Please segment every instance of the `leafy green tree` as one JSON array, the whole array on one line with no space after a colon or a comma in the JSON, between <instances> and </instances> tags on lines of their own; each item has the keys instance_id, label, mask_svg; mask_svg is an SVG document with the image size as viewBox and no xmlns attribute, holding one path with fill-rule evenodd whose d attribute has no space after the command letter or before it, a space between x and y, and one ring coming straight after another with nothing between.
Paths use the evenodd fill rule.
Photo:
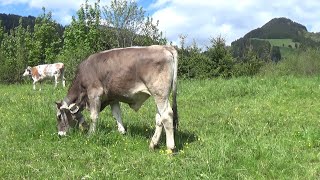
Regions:
<instances>
[{"instance_id":1,"label":"leafy green tree","mask_svg":"<svg viewBox=\"0 0 320 180\"><path fill-rule=\"evenodd\" d=\"M234 60L230 52L227 48L226 46L225 39L220 36L217 37L210 40L211 44L211 46L207 48L206 54L209 58L210 60L209 67L211 68L210 77L218 77L216 76L228 77L232 76L232 69L234 64Z\"/></svg>"},{"instance_id":2,"label":"leafy green tree","mask_svg":"<svg viewBox=\"0 0 320 180\"><path fill-rule=\"evenodd\" d=\"M258 56L255 51L252 50L252 48L247 51L246 52L243 57L238 59L238 62L234 65L233 72L233 76L253 76L257 74L266 62L258 58Z\"/></svg>"},{"instance_id":3,"label":"leafy green tree","mask_svg":"<svg viewBox=\"0 0 320 180\"><path fill-rule=\"evenodd\" d=\"M158 44L163 45L167 44L167 39L164 37L162 32L158 29L159 21L159 20L155 23L153 22L153 18L149 17L146 17L145 19L145 23L143 24L141 33L140 34L137 38L136 40L136 44L144 46L155 44Z\"/></svg>"},{"instance_id":4,"label":"leafy green tree","mask_svg":"<svg viewBox=\"0 0 320 180\"><path fill-rule=\"evenodd\" d=\"M152 18L145 16L145 12L143 8L138 6L137 2L133 1L121 0L112 0L110 6L103 6L103 12L106 22L109 27L114 29L115 35L116 37L117 47L126 47L136 45L164 44L167 42L165 38L163 38L163 34L158 30L159 20L155 24Z\"/></svg>"},{"instance_id":5,"label":"leafy green tree","mask_svg":"<svg viewBox=\"0 0 320 180\"><path fill-rule=\"evenodd\" d=\"M144 16L145 12L142 7L138 7L137 3L135 1L117 0L112 0L110 6L105 6L103 7L104 11L104 15L107 23L110 27L114 28L116 32L117 42L117 46L119 47L123 47L132 46L135 39L141 29L142 26L144 21Z\"/></svg>"},{"instance_id":6,"label":"leafy green tree","mask_svg":"<svg viewBox=\"0 0 320 180\"><path fill-rule=\"evenodd\" d=\"M98 0L93 6L88 4L88 0L86 0L84 5L77 11L77 17L72 17L72 21L70 25L65 28L64 35L64 39L63 50L59 57L65 63L68 68L66 72L67 79L73 77L75 71L78 64L91 54L103 50L108 49L108 45L113 43L109 43L112 38L108 39L107 38L111 37L110 31L103 28L101 24L101 13L99 3L101 2Z\"/></svg>"},{"instance_id":7,"label":"leafy green tree","mask_svg":"<svg viewBox=\"0 0 320 180\"><path fill-rule=\"evenodd\" d=\"M1 82L10 83L18 82L22 80L22 74L26 65L28 61L29 50L28 45L28 41L30 38L30 34L29 30L24 29L22 25L22 18L21 18L18 26L10 31L10 33L5 33L1 42L0 51L0 76Z\"/></svg>"},{"instance_id":8,"label":"leafy green tree","mask_svg":"<svg viewBox=\"0 0 320 180\"><path fill-rule=\"evenodd\" d=\"M58 31L57 23L52 19L52 13L50 12L46 13L44 6L42 9L43 10L43 14L36 18L32 43L33 46L31 50L31 54L30 65L35 65L39 64L52 63L56 61L57 61L56 57L60 51L61 44L62 42L59 36Z\"/></svg>"},{"instance_id":9,"label":"leafy green tree","mask_svg":"<svg viewBox=\"0 0 320 180\"><path fill-rule=\"evenodd\" d=\"M188 71L189 78L206 79L211 78L210 76L211 71L210 64L210 58L203 53L200 51L202 51L201 48L200 49L194 39L192 45L187 48L188 52L189 60L188 59L189 65L188 64L189 69L189 73Z\"/></svg>"}]
</instances>

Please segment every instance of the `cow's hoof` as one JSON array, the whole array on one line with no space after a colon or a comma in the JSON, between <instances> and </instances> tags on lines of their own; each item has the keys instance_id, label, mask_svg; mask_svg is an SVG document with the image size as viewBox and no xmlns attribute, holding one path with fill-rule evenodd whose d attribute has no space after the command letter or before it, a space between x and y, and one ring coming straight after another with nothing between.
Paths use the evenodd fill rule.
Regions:
<instances>
[{"instance_id":1,"label":"cow's hoof","mask_svg":"<svg viewBox=\"0 0 320 180\"><path fill-rule=\"evenodd\" d=\"M126 130L123 128L118 128L119 133L123 135L126 134Z\"/></svg>"},{"instance_id":2,"label":"cow's hoof","mask_svg":"<svg viewBox=\"0 0 320 180\"><path fill-rule=\"evenodd\" d=\"M89 128L89 126L87 124L83 123L81 124L79 124L79 129L83 132L88 132Z\"/></svg>"},{"instance_id":3,"label":"cow's hoof","mask_svg":"<svg viewBox=\"0 0 320 180\"><path fill-rule=\"evenodd\" d=\"M154 150L156 146L153 142L152 139L149 146L149 149L153 151Z\"/></svg>"}]
</instances>

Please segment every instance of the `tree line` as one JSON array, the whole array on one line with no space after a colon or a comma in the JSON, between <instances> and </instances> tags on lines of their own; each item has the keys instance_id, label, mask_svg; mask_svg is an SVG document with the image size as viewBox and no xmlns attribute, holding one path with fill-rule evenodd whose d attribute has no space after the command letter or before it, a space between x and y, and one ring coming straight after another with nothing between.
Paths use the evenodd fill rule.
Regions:
<instances>
[{"instance_id":1,"label":"tree line","mask_svg":"<svg viewBox=\"0 0 320 180\"><path fill-rule=\"evenodd\" d=\"M24 26L30 22L24 22L25 18L20 18L18 26L8 30L1 23L0 30L0 81L3 83L13 83L20 82L24 80L21 76L24 70L28 66L34 66L40 64L59 62L63 62L66 66L67 77L72 78L79 62L83 60L91 54L100 51L119 47L138 46L142 46L154 44L167 44L166 40L158 28L158 22L153 20L150 16L145 16L145 11L133 1L119 0L113 0L110 6L100 7L100 0L91 5L86 0L77 12L76 16L73 17L70 25L65 26L61 35L61 27L56 21L52 19L52 12L47 12L44 7L42 13L35 19L34 26Z\"/></svg>"},{"instance_id":2,"label":"tree line","mask_svg":"<svg viewBox=\"0 0 320 180\"><path fill-rule=\"evenodd\" d=\"M73 78L77 65L91 54L97 52L114 48L119 48L133 46L144 46L156 44L170 44L158 27L159 23L150 17L145 15L145 10L134 1L120 0L112 0L109 6L100 7L100 0L91 5L86 0L72 19L71 23L63 28L56 21L52 19L52 12L47 12L44 7L42 13L35 20L34 27L26 26L21 17L19 25L7 31L2 24L0 27L0 83L16 83L23 82L22 73L27 66L32 66L49 63L60 62L65 63L67 80ZM218 77L251 76L257 74L262 67L272 60L270 52L278 53L279 49L274 50L267 44L265 44L261 41L250 42L260 44L261 49L247 48L239 55L235 55L236 49L233 47L227 46L224 38L220 36L211 38L210 43L205 49L201 49L195 42L187 46L185 45L186 35L181 35L179 47L177 47L179 54L179 65L178 73L180 78L185 78L208 79Z\"/></svg>"}]
</instances>

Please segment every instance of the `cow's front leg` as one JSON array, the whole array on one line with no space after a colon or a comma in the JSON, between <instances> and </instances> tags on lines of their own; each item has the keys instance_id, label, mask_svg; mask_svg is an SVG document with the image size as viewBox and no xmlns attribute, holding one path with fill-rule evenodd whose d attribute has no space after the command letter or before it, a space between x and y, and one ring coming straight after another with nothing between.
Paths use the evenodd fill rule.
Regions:
<instances>
[{"instance_id":1,"label":"cow's front leg","mask_svg":"<svg viewBox=\"0 0 320 180\"><path fill-rule=\"evenodd\" d=\"M118 102L111 104L111 107L112 113L117 122L118 130L121 134L125 134L125 132L126 132L122 122L121 115L121 111L119 102Z\"/></svg>"},{"instance_id":2,"label":"cow's front leg","mask_svg":"<svg viewBox=\"0 0 320 180\"><path fill-rule=\"evenodd\" d=\"M79 129L86 132L89 130L89 126L85 120L84 116L83 116L80 112L76 118L77 119L78 119L79 124L78 125Z\"/></svg>"},{"instance_id":3,"label":"cow's front leg","mask_svg":"<svg viewBox=\"0 0 320 180\"><path fill-rule=\"evenodd\" d=\"M93 134L96 130L97 123L100 110L101 104L99 96L94 96L96 97L89 98L90 110L90 114L91 122L89 132L89 134Z\"/></svg>"},{"instance_id":4,"label":"cow's front leg","mask_svg":"<svg viewBox=\"0 0 320 180\"><path fill-rule=\"evenodd\" d=\"M36 82L33 82L33 90L36 90Z\"/></svg>"},{"instance_id":5,"label":"cow's front leg","mask_svg":"<svg viewBox=\"0 0 320 180\"><path fill-rule=\"evenodd\" d=\"M42 89L42 83L43 82L39 81L39 88L40 86L39 91L43 90Z\"/></svg>"}]
</instances>

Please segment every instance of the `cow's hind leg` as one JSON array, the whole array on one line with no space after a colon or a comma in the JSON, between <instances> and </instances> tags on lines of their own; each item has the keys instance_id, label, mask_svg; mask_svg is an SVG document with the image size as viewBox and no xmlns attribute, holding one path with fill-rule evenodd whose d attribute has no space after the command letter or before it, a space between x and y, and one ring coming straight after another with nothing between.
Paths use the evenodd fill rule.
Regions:
<instances>
[{"instance_id":1,"label":"cow's hind leg","mask_svg":"<svg viewBox=\"0 0 320 180\"><path fill-rule=\"evenodd\" d=\"M117 122L118 130L121 134L125 134L125 132L126 132L122 122L121 115L121 111L119 102L118 102L111 104L111 107L112 113Z\"/></svg>"},{"instance_id":2,"label":"cow's hind leg","mask_svg":"<svg viewBox=\"0 0 320 180\"><path fill-rule=\"evenodd\" d=\"M174 138L173 123L173 112L168 100L168 98L163 98L155 97L158 110L158 112L156 116L156 128L155 133L152 138L150 145L150 148L154 148L155 145L157 145L161 135L162 127L164 127L166 135L166 144L168 149L170 150L174 150L175 146Z\"/></svg>"},{"instance_id":3,"label":"cow's hind leg","mask_svg":"<svg viewBox=\"0 0 320 180\"><path fill-rule=\"evenodd\" d=\"M156 127L155 132L151 140L149 147L150 149L154 149L155 147L158 143L159 142L163 127L163 125L161 121L161 117L159 113L157 113L156 116Z\"/></svg>"},{"instance_id":4,"label":"cow's hind leg","mask_svg":"<svg viewBox=\"0 0 320 180\"><path fill-rule=\"evenodd\" d=\"M53 77L55 77L55 84L54 88L56 88L58 84L58 80L59 74L57 74Z\"/></svg>"}]
</instances>

